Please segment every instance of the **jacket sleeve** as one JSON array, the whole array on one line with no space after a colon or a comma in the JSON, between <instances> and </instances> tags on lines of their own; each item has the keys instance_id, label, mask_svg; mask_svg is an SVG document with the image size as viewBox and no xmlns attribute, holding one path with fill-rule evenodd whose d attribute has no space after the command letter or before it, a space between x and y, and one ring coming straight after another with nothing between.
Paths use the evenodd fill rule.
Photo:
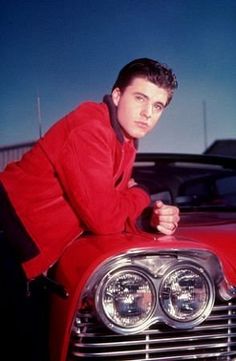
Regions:
<instances>
[{"instance_id":1,"label":"jacket sleeve","mask_svg":"<svg viewBox=\"0 0 236 361\"><path fill-rule=\"evenodd\" d=\"M58 162L58 175L69 201L78 217L85 225L87 229L97 234L107 234L121 232L125 229L126 222L134 221L150 203L150 198L146 191L140 187L135 187L118 190L113 183L113 160L111 135L107 134L107 130L100 124L93 124L88 130L88 126L76 128L70 135L68 140L62 150Z\"/></svg>"}]
</instances>

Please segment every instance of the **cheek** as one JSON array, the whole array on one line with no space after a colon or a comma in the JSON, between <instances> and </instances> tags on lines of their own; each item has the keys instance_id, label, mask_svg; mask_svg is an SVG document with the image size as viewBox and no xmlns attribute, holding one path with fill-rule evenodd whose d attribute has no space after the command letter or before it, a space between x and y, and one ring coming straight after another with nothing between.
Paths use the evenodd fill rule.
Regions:
<instances>
[{"instance_id":1,"label":"cheek","mask_svg":"<svg viewBox=\"0 0 236 361\"><path fill-rule=\"evenodd\" d=\"M128 121L132 119L133 111L132 112L132 107L130 107L130 105L124 102L123 102L119 104L118 111L117 110L118 119L120 122L120 123L124 124L128 122Z\"/></svg>"}]
</instances>

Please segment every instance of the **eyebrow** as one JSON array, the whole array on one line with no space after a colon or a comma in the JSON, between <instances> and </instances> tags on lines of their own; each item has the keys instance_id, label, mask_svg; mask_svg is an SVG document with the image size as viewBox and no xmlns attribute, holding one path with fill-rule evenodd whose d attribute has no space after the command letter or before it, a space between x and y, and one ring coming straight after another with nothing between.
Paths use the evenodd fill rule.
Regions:
<instances>
[{"instance_id":1,"label":"eyebrow","mask_svg":"<svg viewBox=\"0 0 236 361\"><path fill-rule=\"evenodd\" d=\"M144 97L146 100L150 100L150 98L145 94L141 92L134 92L135 95L139 95ZM164 109L166 106L166 104L161 103L163 102L158 101L154 103L154 104L162 106Z\"/></svg>"}]
</instances>

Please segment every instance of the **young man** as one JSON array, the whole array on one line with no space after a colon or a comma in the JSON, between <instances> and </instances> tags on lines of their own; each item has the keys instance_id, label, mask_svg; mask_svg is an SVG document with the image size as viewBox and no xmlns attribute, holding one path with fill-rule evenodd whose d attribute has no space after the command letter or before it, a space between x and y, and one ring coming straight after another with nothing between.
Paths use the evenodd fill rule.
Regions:
<instances>
[{"instance_id":1,"label":"young man","mask_svg":"<svg viewBox=\"0 0 236 361\"><path fill-rule=\"evenodd\" d=\"M87 230L96 234L108 234L135 231L136 223L145 208L149 206L150 200L148 193L131 178L132 169L136 153L138 140L150 132L157 123L162 113L171 100L177 85L176 77L169 68L151 59L144 58L135 60L125 66L120 72L110 95L105 96L102 103L85 102L54 125L20 161L8 165L0 175L0 223L12 251L23 271L20 277L20 283L27 285L27 280L32 280L44 273L58 260L65 248ZM167 235L173 234L179 221L179 210L175 207L158 202L154 205L150 223L152 227Z\"/></svg>"}]
</instances>

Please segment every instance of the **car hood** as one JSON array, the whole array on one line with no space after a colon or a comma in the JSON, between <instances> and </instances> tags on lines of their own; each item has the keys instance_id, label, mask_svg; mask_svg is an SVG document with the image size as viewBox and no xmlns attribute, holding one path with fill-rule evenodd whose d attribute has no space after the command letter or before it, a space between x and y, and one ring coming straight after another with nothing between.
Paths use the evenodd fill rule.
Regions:
<instances>
[{"instance_id":1,"label":"car hood","mask_svg":"<svg viewBox=\"0 0 236 361\"><path fill-rule=\"evenodd\" d=\"M229 284L236 286L236 230L235 215L227 219L224 215L210 214L198 214L184 215L181 219L180 225L174 236L166 236L160 233L147 233L141 232L137 234L118 234L102 236L90 235L81 237L68 248L61 259L58 265L58 270L66 271L66 280L73 280L77 282L78 278L83 282L100 264L114 257L127 253L148 251L152 252L167 251L190 251L194 250L201 251L207 250L216 255L219 260L225 276Z\"/></svg>"},{"instance_id":2,"label":"car hood","mask_svg":"<svg viewBox=\"0 0 236 361\"><path fill-rule=\"evenodd\" d=\"M176 240L196 243L197 247L203 248L205 247L217 255L221 262L225 274L230 282L236 284L236 213L218 212L198 212L181 215L181 219L178 230L176 231L175 236Z\"/></svg>"}]
</instances>

